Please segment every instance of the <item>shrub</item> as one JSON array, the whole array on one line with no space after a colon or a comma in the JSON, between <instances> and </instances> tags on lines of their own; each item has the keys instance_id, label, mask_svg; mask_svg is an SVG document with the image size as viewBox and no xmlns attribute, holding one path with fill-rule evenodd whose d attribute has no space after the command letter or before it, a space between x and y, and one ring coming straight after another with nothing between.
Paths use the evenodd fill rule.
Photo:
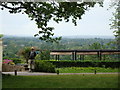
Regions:
<instances>
[{"instance_id":1,"label":"shrub","mask_svg":"<svg viewBox=\"0 0 120 90\"><path fill-rule=\"evenodd\" d=\"M44 61L39 60L35 60L35 72L48 72L55 73L55 65L52 64L52 63Z\"/></svg>"},{"instance_id":2,"label":"shrub","mask_svg":"<svg viewBox=\"0 0 120 90\"><path fill-rule=\"evenodd\" d=\"M35 59L40 60L50 60L50 51L49 50L45 50L43 51L42 51L38 54L37 55Z\"/></svg>"},{"instance_id":3,"label":"shrub","mask_svg":"<svg viewBox=\"0 0 120 90\"><path fill-rule=\"evenodd\" d=\"M2 59L7 59L12 60L15 64L20 63L21 63L22 60L18 58L4 58Z\"/></svg>"},{"instance_id":4,"label":"shrub","mask_svg":"<svg viewBox=\"0 0 120 90\"><path fill-rule=\"evenodd\" d=\"M21 63L22 60L18 58L12 58L12 59L15 64L20 63Z\"/></svg>"},{"instance_id":5,"label":"shrub","mask_svg":"<svg viewBox=\"0 0 120 90\"><path fill-rule=\"evenodd\" d=\"M23 47L25 48L21 49L20 50L18 53L18 55L22 56L26 61L26 63L28 63L29 57L29 52L31 51L31 47Z\"/></svg>"},{"instance_id":6,"label":"shrub","mask_svg":"<svg viewBox=\"0 0 120 90\"><path fill-rule=\"evenodd\" d=\"M5 59L3 60L3 64L8 64L13 65L16 64L12 61L14 60Z\"/></svg>"},{"instance_id":7,"label":"shrub","mask_svg":"<svg viewBox=\"0 0 120 90\"><path fill-rule=\"evenodd\" d=\"M85 61L86 62L81 61L83 62L79 61L69 61L71 60L66 61L60 60L62 61L55 61L51 60L53 61L47 61L54 64L52 65L55 65L57 68L62 67L103 67L103 65L106 69L108 67L115 68L119 68L120 66L120 64L119 66L120 62L101 62L103 61L99 62Z\"/></svg>"}]
</instances>

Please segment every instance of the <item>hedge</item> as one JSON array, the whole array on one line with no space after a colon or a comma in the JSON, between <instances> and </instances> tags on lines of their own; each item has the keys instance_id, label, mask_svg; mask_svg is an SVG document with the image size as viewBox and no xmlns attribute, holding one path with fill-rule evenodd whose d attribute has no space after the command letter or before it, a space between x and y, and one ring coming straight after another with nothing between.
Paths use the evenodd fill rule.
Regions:
<instances>
[{"instance_id":1,"label":"hedge","mask_svg":"<svg viewBox=\"0 0 120 90\"><path fill-rule=\"evenodd\" d=\"M108 67L115 68L119 68L120 66L120 62L89 62L91 61L87 62L75 61L47 61L49 62L56 66L57 68L64 67L103 67L107 68Z\"/></svg>"},{"instance_id":2,"label":"hedge","mask_svg":"<svg viewBox=\"0 0 120 90\"><path fill-rule=\"evenodd\" d=\"M55 65L52 64L52 63L44 61L39 60L35 60L35 67L34 71L37 72L44 72L55 73Z\"/></svg>"}]
</instances>

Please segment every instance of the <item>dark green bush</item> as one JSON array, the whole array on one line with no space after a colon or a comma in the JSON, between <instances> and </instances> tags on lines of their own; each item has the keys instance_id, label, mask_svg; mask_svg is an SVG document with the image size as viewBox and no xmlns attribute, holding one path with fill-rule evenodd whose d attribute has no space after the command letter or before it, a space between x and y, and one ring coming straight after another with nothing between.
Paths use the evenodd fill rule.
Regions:
<instances>
[{"instance_id":1,"label":"dark green bush","mask_svg":"<svg viewBox=\"0 0 120 90\"><path fill-rule=\"evenodd\" d=\"M84 61L80 62L82 61L73 61L67 60L69 61L65 61L61 60L63 61L47 61L54 64L52 65L54 65L58 68L63 67L103 67L103 65L106 69L108 67L115 68L119 68L120 66L120 62L101 62L103 61L99 62L94 62L88 61L82 62Z\"/></svg>"},{"instance_id":2,"label":"dark green bush","mask_svg":"<svg viewBox=\"0 0 120 90\"><path fill-rule=\"evenodd\" d=\"M52 64L52 63L44 61L39 60L35 60L35 72L48 72L55 73L55 65Z\"/></svg>"},{"instance_id":3,"label":"dark green bush","mask_svg":"<svg viewBox=\"0 0 120 90\"><path fill-rule=\"evenodd\" d=\"M20 63L21 63L21 59L17 58L14 58L12 59L15 64Z\"/></svg>"}]
</instances>

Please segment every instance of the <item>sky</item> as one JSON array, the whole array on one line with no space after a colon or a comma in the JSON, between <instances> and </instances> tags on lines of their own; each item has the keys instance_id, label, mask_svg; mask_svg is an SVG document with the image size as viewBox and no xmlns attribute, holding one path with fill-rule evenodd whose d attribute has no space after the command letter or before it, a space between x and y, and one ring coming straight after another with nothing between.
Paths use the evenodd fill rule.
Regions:
<instances>
[{"instance_id":1,"label":"sky","mask_svg":"<svg viewBox=\"0 0 120 90\"><path fill-rule=\"evenodd\" d=\"M52 21L47 25L52 26L55 28L54 32L56 37L57 36L72 36L89 35L107 36L113 36L113 30L110 29L110 25L108 25L112 22L109 19L113 16L112 13L115 10L113 9L106 10L110 7L109 6L110 2L109 1L105 1L104 3L104 7L99 7L98 3L94 8L92 8L83 15L81 20L77 20L77 26L73 26L75 25L71 22L66 23L63 21L58 24ZM11 14L6 10L0 10L0 33L2 33L6 35L24 36L34 36L34 34L38 33L39 29L38 30L36 23L35 25L35 21L31 21L29 17L28 19L28 16L24 14Z\"/></svg>"}]
</instances>

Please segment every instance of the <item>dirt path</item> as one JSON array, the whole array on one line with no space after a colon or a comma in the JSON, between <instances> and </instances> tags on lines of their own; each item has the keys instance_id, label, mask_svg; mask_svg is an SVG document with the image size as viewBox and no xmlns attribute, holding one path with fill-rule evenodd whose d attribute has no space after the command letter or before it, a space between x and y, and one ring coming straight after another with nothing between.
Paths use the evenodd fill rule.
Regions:
<instances>
[{"instance_id":1,"label":"dirt path","mask_svg":"<svg viewBox=\"0 0 120 90\"><path fill-rule=\"evenodd\" d=\"M57 73L50 73L36 72L17 72L17 75L22 76L28 76L41 75L57 75ZM59 73L59 75L78 75L83 74L81 75L88 74L95 74L93 73ZM13 72L3 72L1 73L6 74L15 75L15 73ZM95 73L98 74L120 74L120 73L116 72L114 73Z\"/></svg>"}]
</instances>

